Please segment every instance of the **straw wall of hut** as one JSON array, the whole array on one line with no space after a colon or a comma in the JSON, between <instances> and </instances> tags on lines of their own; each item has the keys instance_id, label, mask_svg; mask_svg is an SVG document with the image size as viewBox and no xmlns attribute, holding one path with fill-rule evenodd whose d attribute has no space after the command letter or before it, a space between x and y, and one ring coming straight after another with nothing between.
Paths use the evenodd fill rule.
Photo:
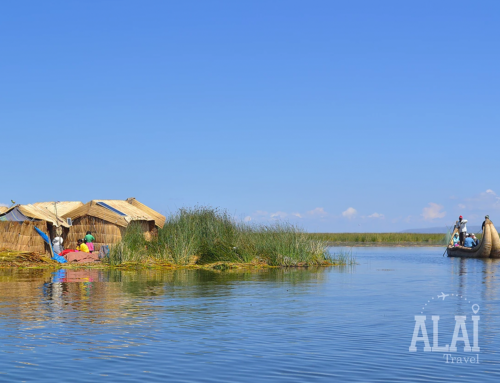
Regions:
<instances>
[{"instance_id":1,"label":"straw wall of hut","mask_svg":"<svg viewBox=\"0 0 500 383\"><path fill-rule=\"evenodd\" d=\"M37 206L30 204L25 205L15 205L0 213L0 249L14 250L41 253L51 253L49 248L33 227L37 227L51 238L55 237L55 232L58 231L62 234L67 231L69 226L66 221L52 213L47 209L42 206Z\"/></svg>"},{"instance_id":2,"label":"straw wall of hut","mask_svg":"<svg viewBox=\"0 0 500 383\"><path fill-rule=\"evenodd\" d=\"M33 229L36 227L48 235L47 222L41 221L36 222L30 221L19 222L11 221L0 221L0 249L33 252L41 254L49 252L50 250L40 235Z\"/></svg>"},{"instance_id":3,"label":"straw wall of hut","mask_svg":"<svg viewBox=\"0 0 500 383\"><path fill-rule=\"evenodd\" d=\"M121 241L126 230L126 228L100 218L86 215L73 220L73 224L68 233L64 241L64 247L67 249L76 249L78 239L83 239L89 230L95 238L94 247L95 251L98 251L102 245L110 245ZM133 221L134 225L139 225L147 239L150 235L150 233L154 228L154 223L149 221Z\"/></svg>"}]
</instances>

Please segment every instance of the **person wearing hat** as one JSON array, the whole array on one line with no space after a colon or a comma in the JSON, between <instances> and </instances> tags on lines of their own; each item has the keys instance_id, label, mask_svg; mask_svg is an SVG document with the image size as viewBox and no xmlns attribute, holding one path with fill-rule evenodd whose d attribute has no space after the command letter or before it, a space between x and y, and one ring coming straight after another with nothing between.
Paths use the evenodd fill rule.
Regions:
<instances>
[{"instance_id":1,"label":"person wearing hat","mask_svg":"<svg viewBox=\"0 0 500 383\"><path fill-rule=\"evenodd\" d=\"M464 246L464 242L466 237L467 231L466 223L469 222L465 219L463 219L463 216L460 216L458 221L456 222L455 227L457 229L458 229L460 241L461 246Z\"/></svg>"},{"instance_id":2,"label":"person wearing hat","mask_svg":"<svg viewBox=\"0 0 500 383\"><path fill-rule=\"evenodd\" d=\"M486 214L485 219L482 224L482 231L484 231L484 227L487 219L488 221L489 219L489 215L487 215Z\"/></svg>"},{"instance_id":3,"label":"person wearing hat","mask_svg":"<svg viewBox=\"0 0 500 383\"><path fill-rule=\"evenodd\" d=\"M453 245L454 247L459 246L460 241L459 238L459 234L457 233L455 233L453 237Z\"/></svg>"}]
</instances>

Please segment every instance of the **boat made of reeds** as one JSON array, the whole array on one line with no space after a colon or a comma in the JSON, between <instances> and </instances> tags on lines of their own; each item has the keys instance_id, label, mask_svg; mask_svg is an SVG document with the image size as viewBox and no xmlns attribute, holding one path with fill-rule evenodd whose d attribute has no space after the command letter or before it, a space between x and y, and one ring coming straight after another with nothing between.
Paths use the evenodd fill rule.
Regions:
<instances>
[{"instance_id":1,"label":"boat made of reeds","mask_svg":"<svg viewBox=\"0 0 500 383\"><path fill-rule=\"evenodd\" d=\"M453 246L453 239L449 242L447 249L447 253L449 257L479 258L500 258L500 238L496 229L490 219L486 219L483 229L482 238L478 246L471 248L460 246ZM456 228L452 234L452 238L454 234L458 232Z\"/></svg>"}]
</instances>

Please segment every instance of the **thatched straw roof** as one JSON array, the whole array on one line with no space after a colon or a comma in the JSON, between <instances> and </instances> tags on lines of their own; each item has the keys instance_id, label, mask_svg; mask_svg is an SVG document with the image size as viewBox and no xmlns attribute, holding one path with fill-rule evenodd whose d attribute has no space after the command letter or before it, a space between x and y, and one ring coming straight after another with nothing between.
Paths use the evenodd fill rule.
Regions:
<instances>
[{"instance_id":1,"label":"thatched straw roof","mask_svg":"<svg viewBox=\"0 0 500 383\"><path fill-rule=\"evenodd\" d=\"M154 210L138 201L134 198L128 198L126 201L136 207L143 211L150 216L154 218L155 222L156 225L161 228L163 227L166 219L166 217Z\"/></svg>"},{"instance_id":2,"label":"thatched straw roof","mask_svg":"<svg viewBox=\"0 0 500 383\"><path fill-rule=\"evenodd\" d=\"M0 206L0 214L3 213L9 209L7 206Z\"/></svg>"},{"instance_id":3,"label":"thatched straw roof","mask_svg":"<svg viewBox=\"0 0 500 383\"><path fill-rule=\"evenodd\" d=\"M123 227L127 227L131 221L141 220L144 221L155 221L154 218L149 215L145 212L125 201L121 200L93 200L63 215L63 218L70 218L73 220L85 216L91 216L96 217Z\"/></svg>"},{"instance_id":4,"label":"thatched straw roof","mask_svg":"<svg viewBox=\"0 0 500 383\"><path fill-rule=\"evenodd\" d=\"M84 205L81 201L60 201L56 202L37 202L32 205L47 210L53 214L56 214L56 206L57 208L57 215L60 217L73 210Z\"/></svg>"},{"instance_id":5,"label":"thatched straw roof","mask_svg":"<svg viewBox=\"0 0 500 383\"><path fill-rule=\"evenodd\" d=\"M60 217L56 219L56 215L45 209L35 206L31 204L25 205L16 205L9 208L5 211L0 213L2 216L17 208L22 214L28 218L35 220L39 220L48 222L52 223L56 227L60 226L69 227L66 221Z\"/></svg>"}]
</instances>

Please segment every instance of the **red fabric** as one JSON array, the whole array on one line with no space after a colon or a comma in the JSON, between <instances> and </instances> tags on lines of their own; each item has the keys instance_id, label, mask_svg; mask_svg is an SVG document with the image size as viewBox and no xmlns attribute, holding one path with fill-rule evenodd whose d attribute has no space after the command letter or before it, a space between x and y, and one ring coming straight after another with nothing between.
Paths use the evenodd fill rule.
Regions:
<instances>
[{"instance_id":1,"label":"red fabric","mask_svg":"<svg viewBox=\"0 0 500 383\"><path fill-rule=\"evenodd\" d=\"M59 255L64 256L69 253L74 252L76 252L76 250L72 249L65 249L67 250L63 250Z\"/></svg>"},{"instance_id":2,"label":"red fabric","mask_svg":"<svg viewBox=\"0 0 500 383\"><path fill-rule=\"evenodd\" d=\"M66 260L69 262L84 263L88 263L95 262L99 261L98 254L94 254L82 252L70 252L65 255Z\"/></svg>"}]
</instances>

